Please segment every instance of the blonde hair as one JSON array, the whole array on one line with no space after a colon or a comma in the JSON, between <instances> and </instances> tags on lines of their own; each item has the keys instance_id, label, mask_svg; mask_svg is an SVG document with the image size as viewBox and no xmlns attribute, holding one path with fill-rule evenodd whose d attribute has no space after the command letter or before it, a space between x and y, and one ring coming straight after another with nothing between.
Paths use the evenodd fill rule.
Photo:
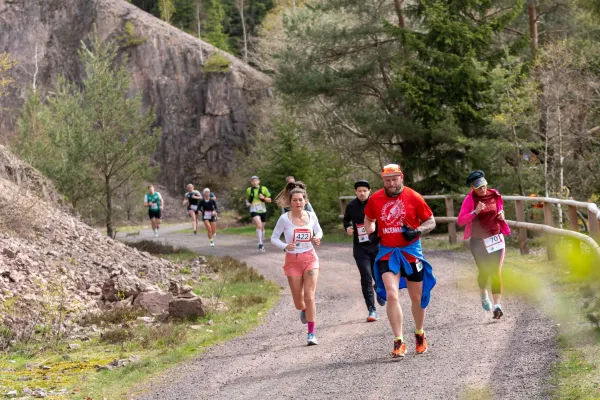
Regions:
<instances>
[{"instance_id":1,"label":"blonde hair","mask_svg":"<svg viewBox=\"0 0 600 400\"><path fill-rule=\"evenodd\" d=\"M210 189L208 188L204 188L202 194L203 192L203 194L208 192L210 195Z\"/></svg>"},{"instance_id":2,"label":"blonde hair","mask_svg":"<svg viewBox=\"0 0 600 400\"><path fill-rule=\"evenodd\" d=\"M306 185L300 181L294 182L289 182L281 192L276 196L275 200L277 205L282 208L289 208L291 204L291 199L293 195L299 193L303 195L305 201L308 202L308 198L306 189Z\"/></svg>"}]
</instances>

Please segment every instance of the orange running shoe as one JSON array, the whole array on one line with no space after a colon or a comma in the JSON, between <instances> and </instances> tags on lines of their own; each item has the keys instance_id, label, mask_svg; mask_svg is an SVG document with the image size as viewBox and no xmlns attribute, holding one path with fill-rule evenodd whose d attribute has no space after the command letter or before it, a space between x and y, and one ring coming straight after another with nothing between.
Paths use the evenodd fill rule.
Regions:
<instances>
[{"instance_id":1,"label":"orange running shoe","mask_svg":"<svg viewBox=\"0 0 600 400\"><path fill-rule=\"evenodd\" d=\"M425 333L421 334L415 334L416 346L416 353L418 354L422 354L427 352L428 348L426 338L424 334Z\"/></svg>"},{"instance_id":2,"label":"orange running shoe","mask_svg":"<svg viewBox=\"0 0 600 400\"><path fill-rule=\"evenodd\" d=\"M394 348L392 352L392 356L395 358L402 357L404 357L406 352L406 344L403 342L399 340L394 340Z\"/></svg>"}]
</instances>

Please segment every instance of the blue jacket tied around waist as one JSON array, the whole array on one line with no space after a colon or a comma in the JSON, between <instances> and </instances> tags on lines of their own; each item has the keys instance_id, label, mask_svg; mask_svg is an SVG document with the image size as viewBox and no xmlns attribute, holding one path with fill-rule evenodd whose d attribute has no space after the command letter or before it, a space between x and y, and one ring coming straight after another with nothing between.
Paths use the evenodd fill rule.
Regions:
<instances>
[{"instance_id":1,"label":"blue jacket tied around waist","mask_svg":"<svg viewBox=\"0 0 600 400\"><path fill-rule=\"evenodd\" d=\"M424 257L422 253L421 241L420 239L404 247L387 247L380 245L374 266L374 273L377 286L376 291L379 297L387 300L387 296L382 278L379 272L379 260L384 256L390 253L389 264L389 269L396 274L400 273L400 268L404 269L407 276L413 274L413 268L402 253L404 252L413 256L422 262L424 270L421 306L424 310L428 306L430 299L430 293L436 283L436 279L433 274L432 266ZM402 277L399 284L399 288L402 289L407 287L406 279Z\"/></svg>"}]
</instances>

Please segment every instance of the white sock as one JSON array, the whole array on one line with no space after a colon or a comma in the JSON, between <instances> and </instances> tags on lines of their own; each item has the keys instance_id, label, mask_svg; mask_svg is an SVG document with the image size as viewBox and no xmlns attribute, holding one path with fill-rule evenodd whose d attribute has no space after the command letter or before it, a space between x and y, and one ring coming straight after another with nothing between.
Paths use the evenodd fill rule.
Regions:
<instances>
[{"instance_id":1,"label":"white sock","mask_svg":"<svg viewBox=\"0 0 600 400\"><path fill-rule=\"evenodd\" d=\"M256 229L258 240L258 244L261 245L263 244L262 231L263 230L257 229Z\"/></svg>"},{"instance_id":2,"label":"white sock","mask_svg":"<svg viewBox=\"0 0 600 400\"><path fill-rule=\"evenodd\" d=\"M501 308L501 305L499 304L495 304L494 306L495 310L497 308Z\"/></svg>"}]
</instances>

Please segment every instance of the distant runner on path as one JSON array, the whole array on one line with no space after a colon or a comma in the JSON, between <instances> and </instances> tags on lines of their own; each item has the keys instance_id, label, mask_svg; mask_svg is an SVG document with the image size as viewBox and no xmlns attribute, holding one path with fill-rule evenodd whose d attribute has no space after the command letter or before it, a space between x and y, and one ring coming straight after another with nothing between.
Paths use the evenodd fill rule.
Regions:
<instances>
[{"instance_id":1,"label":"distant runner on path","mask_svg":"<svg viewBox=\"0 0 600 400\"><path fill-rule=\"evenodd\" d=\"M373 267L378 251L378 239L375 231L372 235L367 235L364 225L364 210L369 198L371 192L371 188L369 182L365 180L359 180L354 184L355 192L357 197L349 202L346 207L343 220L344 227L347 234L353 237L353 255L360 274L361 280L362 293L368 310L367 322L373 322L379 319L374 302L373 277Z\"/></svg>"},{"instance_id":2,"label":"distant runner on path","mask_svg":"<svg viewBox=\"0 0 600 400\"><path fill-rule=\"evenodd\" d=\"M164 202L162 197L159 192L155 192L153 185L148 185L148 193L144 197L144 206L148 208L148 214L151 221L151 224L154 235L156 238L158 235L158 229L160 228L161 216L161 212L164 206Z\"/></svg>"},{"instance_id":3,"label":"distant runner on path","mask_svg":"<svg viewBox=\"0 0 600 400\"><path fill-rule=\"evenodd\" d=\"M251 176L251 183L253 185L246 190L246 206L250 208L250 212L252 220L256 227L256 231L258 240L258 250L264 252L265 250L263 241L264 237L265 226L267 209L265 204L271 202L271 195L269 191L266 187L260 185L260 181L258 176Z\"/></svg>"},{"instance_id":4,"label":"distant runner on path","mask_svg":"<svg viewBox=\"0 0 600 400\"><path fill-rule=\"evenodd\" d=\"M187 205L187 209L188 213L192 220L192 224L194 232L194 234L197 234L197 217L199 206L200 201L202 200L202 196L200 192L196 190L194 190L194 186L191 184L187 184L187 191L184 196L183 205Z\"/></svg>"},{"instance_id":5,"label":"distant runner on path","mask_svg":"<svg viewBox=\"0 0 600 400\"><path fill-rule=\"evenodd\" d=\"M272 244L286 252L285 263L283 267L285 275L287 276L295 307L300 311L300 321L308 326L307 339L307 346L319 344L315 334L316 311L315 295L320 266L313 244L319 246L323 233L315 213L303 210L308 200L304 184L297 182L296 187L290 190L287 198L281 198L277 204L281 207L290 206L291 211L281 215L272 234L271 239ZM280 238L282 233L286 239L284 243Z\"/></svg>"},{"instance_id":6,"label":"distant runner on path","mask_svg":"<svg viewBox=\"0 0 600 400\"><path fill-rule=\"evenodd\" d=\"M504 235L509 236L511 232L509 227L505 220L502 197L497 190L489 188L483 171L477 170L470 173L467 178L466 184L471 187L471 191L463 201L457 222L461 226L465 226L464 239L470 239L470 249L478 268L478 284L480 291L482 308L487 311L491 311L492 307L487 290L488 281L491 281L491 290L494 303L493 310L493 319L500 319L504 314L500 303L503 291L501 273L505 252L505 240Z\"/></svg>"},{"instance_id":7,"label":"distant runner on path","mask_svg":"<svg viewBox=\"0 0 600 400\"><path fill-rule=\"evenodd\" d=\"M387 301L387 315L395 336L392 357L403 357L406 352L406 345L403 338L403 315L399 300L399 288L408 288L415 328L416 354L426 353L428 348L423 328L426 310L430 299L430 292L436 283L431 266L422 253L420 236L433 230L436 224L431 210L419 193L403 185L403 174L398 164L390 164L383 167L381 174L385 188L378 191L371 196L365 208L365 228L367 234L374 233L377 221L380 245L374 268L378 296Z\"/></svg>"},{"instance_id":8,"label":"distant runner on path","mask_svg":"<svg viewBox=\"0 0 600 400\"><path fill-rule=\"evenodd\" d=\"M216 202L213 197L211 199L211 193L209 188L205 188L203 191L203 198L200 203L200 210L202 217L203 222L207 230L207 233L211 247L215 247L214 241L214 237L216 234L216 223L218 210Z\"/></svg>"}]
</instances>

